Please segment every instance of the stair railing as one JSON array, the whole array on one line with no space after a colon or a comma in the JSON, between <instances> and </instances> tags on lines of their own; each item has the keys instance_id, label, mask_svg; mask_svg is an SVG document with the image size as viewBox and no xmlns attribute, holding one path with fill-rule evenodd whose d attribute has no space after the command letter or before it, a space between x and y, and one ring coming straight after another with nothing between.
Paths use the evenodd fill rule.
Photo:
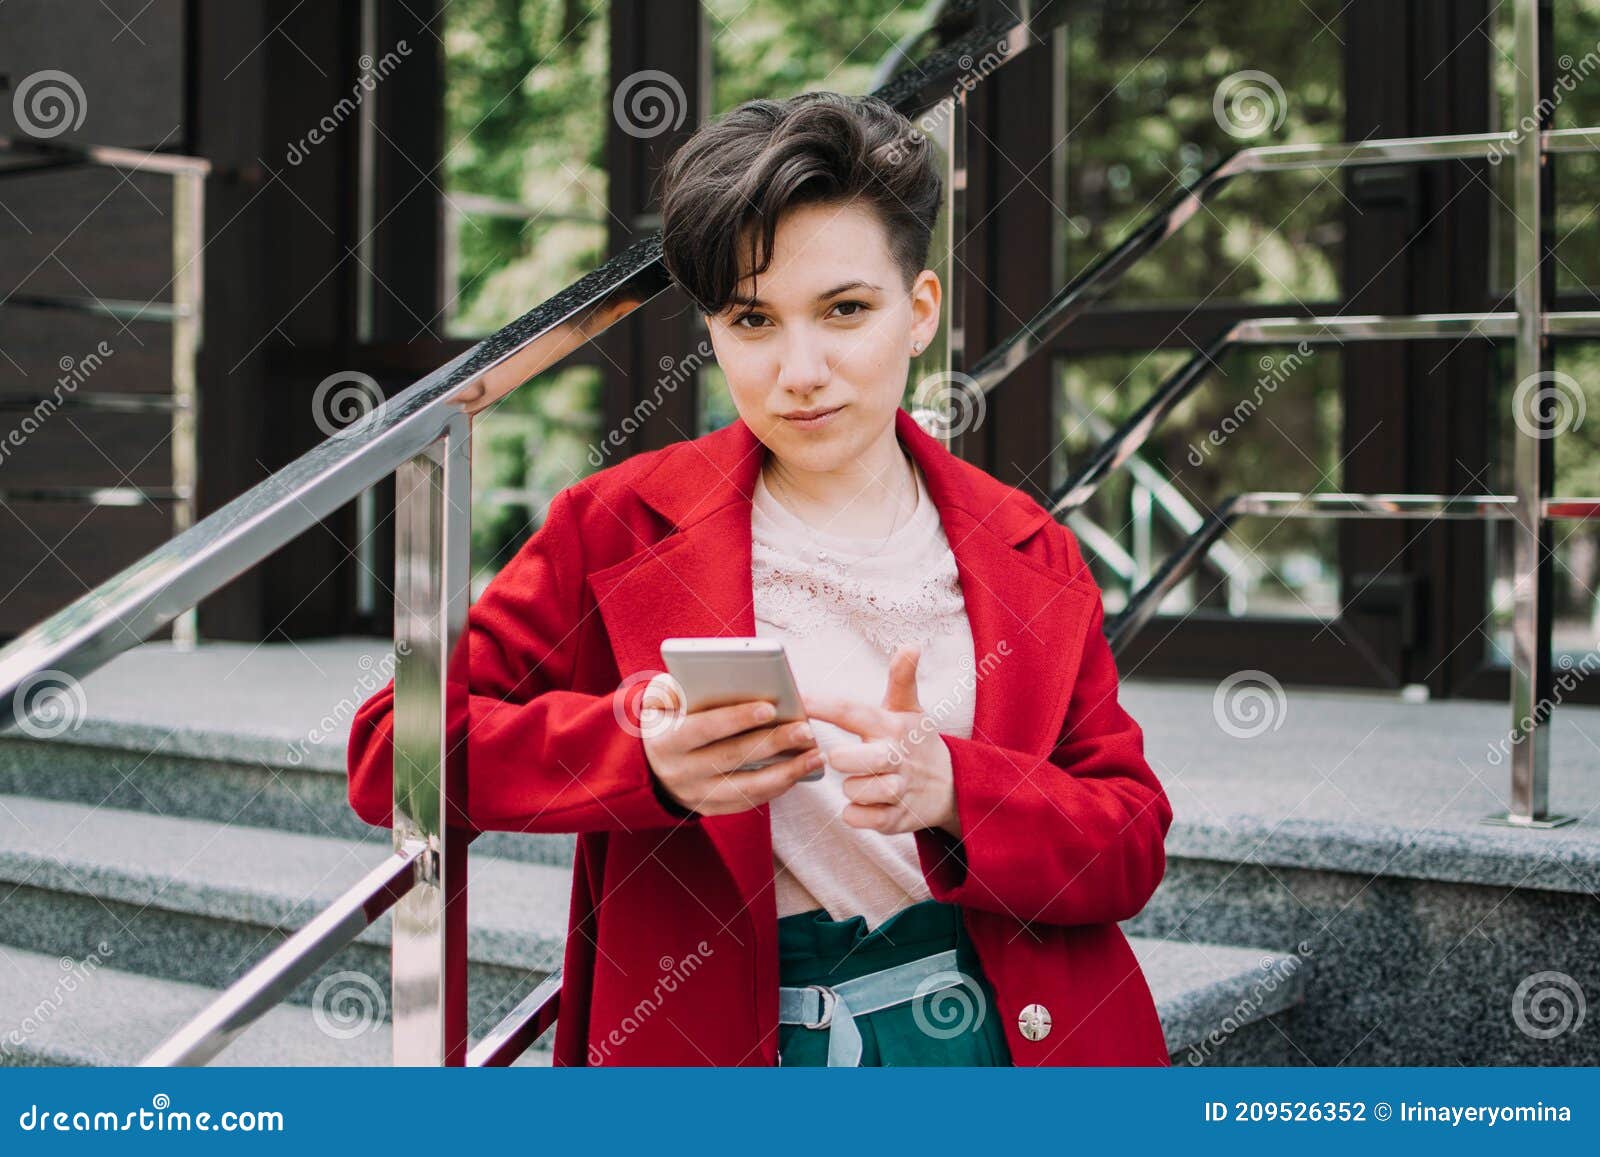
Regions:
<instances>
[{"instance_id":1,"label":"stair railing","mask_svg":"<svg viewBox=\"0 0 1600 1157\"><path fill-rule=\"evenodd\" d=\"M126 323L163 323L171 326L170 389L166 394L103 390L53 390L47 395L8 394L0 397L0 408L48 414L62 408L105 412L170 414L170 486L161 487L128 485L89 486L48 483L0 487L0 502L47 502L115 508L167 505L173 535L194 525L197 511L198 453L198 353L202 340L203 315L204 193L211 162L203 158L125 148L0 136L0 178L89 167L170 177L172 275L163 292L170 292L170 300L124 300L85 295L14 293L0 300L0 308L47 310L94 315ZM173 621L173 641L190 645L198 639L197 618L191 607Z\"/></svg>"}]
</instances>

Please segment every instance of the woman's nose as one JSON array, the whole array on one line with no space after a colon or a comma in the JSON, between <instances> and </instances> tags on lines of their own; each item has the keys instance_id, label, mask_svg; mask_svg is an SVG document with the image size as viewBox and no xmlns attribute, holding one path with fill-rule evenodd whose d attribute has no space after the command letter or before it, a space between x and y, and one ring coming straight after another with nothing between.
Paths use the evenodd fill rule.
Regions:
<instances>
[{"instance_id":1,"label":"woman's nose","mask_svg":"<svg viewBox=\"0 0 1600 1157\"><path fill-rule=\"evenodd\" d=\"M780 388L803 394L811 392L827 384L831 376L826 351L816 344L796 341L791 343L780 354L780 363L777 381Z\"/></svg>"}]
</instances>

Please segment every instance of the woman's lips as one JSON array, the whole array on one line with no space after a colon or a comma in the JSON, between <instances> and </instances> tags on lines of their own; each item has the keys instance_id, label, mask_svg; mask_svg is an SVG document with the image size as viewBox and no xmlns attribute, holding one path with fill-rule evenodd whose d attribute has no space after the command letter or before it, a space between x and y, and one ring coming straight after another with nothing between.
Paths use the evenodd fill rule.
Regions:
<instances>
[{"instance_id":1,"label":"woman's lips","mask_svg":"<svg viewBox=\"0 0 1600 1157\"><path fill-rule=\"evenodd\" d=\"M785 417L784 420L797 428L807 430L820 428L828 423L843 409L842 405L809 418L793 418Z\"/></svg>"}]
</instances>

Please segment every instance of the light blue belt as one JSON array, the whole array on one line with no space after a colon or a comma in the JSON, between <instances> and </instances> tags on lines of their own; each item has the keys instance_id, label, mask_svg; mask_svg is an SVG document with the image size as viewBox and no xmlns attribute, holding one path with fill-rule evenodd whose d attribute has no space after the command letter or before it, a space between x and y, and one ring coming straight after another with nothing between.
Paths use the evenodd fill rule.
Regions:
<instances>
[{"instance_id":1,"label":"light blue belt","mask_svg":"<svg viewBox=\"0 0 1600 1157\"><path fill-rule=\"evenodd\" d=\"M780 986L779 1023L829 1029L828 1067L859 1067L863 1043L853 1016L900 1004L919 996L966 983L970 978L956 969L957 953L954 948L850 979L835 985Z\"/></svg>"}]
</instances>

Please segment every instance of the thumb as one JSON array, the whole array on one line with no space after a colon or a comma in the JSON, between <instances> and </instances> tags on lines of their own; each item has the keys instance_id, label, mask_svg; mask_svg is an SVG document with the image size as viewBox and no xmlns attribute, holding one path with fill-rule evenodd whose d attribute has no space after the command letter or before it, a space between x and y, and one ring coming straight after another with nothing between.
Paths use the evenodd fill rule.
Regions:
<instances>
[{"instance_id":1,"label":"thumb","mask_svg":"<svg viewBox=\"0 0 1600 1157\"><path fill-rule=\"evenodd\" d=\"M888 688L882 703L883 708L898 711L920 711L920 706L917 688L916 675L921 649L913 644L899 648L891 659L888 674Z\"/></svg>"}]
</instances>

